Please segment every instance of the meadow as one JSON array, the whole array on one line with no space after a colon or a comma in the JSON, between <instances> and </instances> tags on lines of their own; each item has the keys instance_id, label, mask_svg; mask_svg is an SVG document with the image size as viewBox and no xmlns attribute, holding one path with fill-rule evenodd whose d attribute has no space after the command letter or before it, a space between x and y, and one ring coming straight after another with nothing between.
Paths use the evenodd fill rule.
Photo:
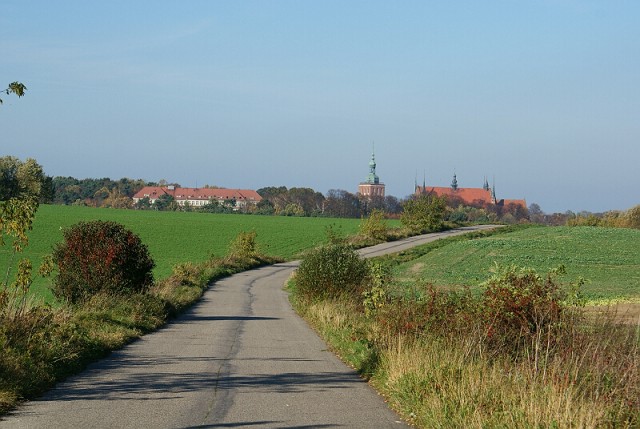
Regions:
<instances>
[{"instance_id":1,"label":"meadow","mask_svg":"<svg viewBox=\"0 0 640 429\"><path fill-rule=\"evenodd\" d=\"M301 252L326 240L328 227L342 235L351 235L358 231L360 219L315 218L175 212L161 211L143 211L56 205L40 205L29 238L29 245L20 257L30 258L36 268L44 255L51 253L53 245L63 240L63 229L80 221L107 220L121 223L138 235L147 246L156 264L154 275L158 280L171 275L173 266L180 263L205 261L211 256L225 256L230 243L241 231L256 231L259 252L289 260L299 257ZM35 276L32 288L33 295L44 298L49 303L53 296L48 288L51 280ZM0 272L5 274L9 265L15 266L17 261L12 259L10 246L2 246L0 250Z\"/></svg>"},{"instance_id":2,"label":"meadow","mask_svg":"<svg viewBox=\"0 0 640 429\"><path fill-rule=\"evenodd\" d=\"M590 301L640 298L640 230L620 228L578 227L531 227L504 234L498 234L474 240L459 240L435 249L416 259L408 260L394 267L393 273L399 285L413 284L417 280L448 288L467 286L480 291L480 284L490 276L492 267L496 264L503 266L514 265L531 268L542 274L563 264L568 273L561 279L565 282L575 282L582 276L586 281L582 289L584 296Z\"/></svg>"}]
</instances>

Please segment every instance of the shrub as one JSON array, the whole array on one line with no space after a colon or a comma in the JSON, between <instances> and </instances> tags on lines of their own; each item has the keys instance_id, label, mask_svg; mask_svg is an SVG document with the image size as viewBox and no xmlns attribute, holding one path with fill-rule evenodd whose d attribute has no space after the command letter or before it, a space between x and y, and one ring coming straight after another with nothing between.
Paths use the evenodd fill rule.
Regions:
<instances>
[{"instance_id":1,"label":"shrub","mask_svg":"<svg viewBox=\"0 0 640 429\"><path fill-rule=\"evenodd\" d=\"M414 233L421 233L440 230L443 225L443 221L446 211L446 199L442 197L427 195L407 200L403 206L403 211L400 218L402 225Z\"/></svg>"},{"instance_id":2,"label":"shrub","mask_svg":"<svg viewBox=\"0 0 640 429\"><path fill-rule=\"evenodd\" d=\"M255 231L247 232L241 231L230 244L228 255L231 258L246 259L254 257L257 252L257 245L256 240L257 234Z\"/></svg>"},{"instance_id":3,"label":"shrub","mask_svg":"<svg viewBox=\"0 0 640 429\"><path fill-rule=\"evenodd\" d=\"M302 297L312 300L337 298L343 296L360 299L364 288L364 284L369 274L369 269L366 260L362 259L352 247L345 244L338 243L324 245L309 252L298 268L296 276L296 286Z\"/></svg>"},{"instance_id":4,"label":"shrub","mask_svg":"<svg viewBox=\"0 0 640 429\"><path fill-rule=\"evenodd\" d=\"M59 271L54 281L53 291L56 297L71 303L81 302L99 292L122 294L146 292L153 282L152 268L156 265L150 256L147 248L137 235L115 222L109 221L93 221L79 223L63 231L64 241L54 248L53 257Z\"/></svg>"},{"instance_id":5,"label":"shrub","mask_svg":"<svg viewBox=\"0 0 640 429\"><path fill-rule=\"evenodd\" d=\"M384 217L384 212L378 209L374 209L368 218L363 220L360 225L360 234L368 238L378 241L383 241L387 239L388 228L385 222Z\"/></svg>"},{"instance_id":6,"label":"shrub","mask_svg":"<svg viewBox=\"0 0 640 429\"><path fill-rule=\"evenodd\" d=\"M557 275L564 273L564 266L549 272L545 278L537 274L534 270L512 266L505 268L497 268L495 274L485 283L486 287L483 298L484 317L486 321L487 337L489 345L498 348L506 347L510 352L515 352L523 345L531 344L535 340L539 340L543 332L548 333L556 327L566 306L565 301L567 295L556 280Z\"/></svg>"},{"instance_id":7,"label":"shrub","mask_svg":"<svg viewBox=\"0 0 640 429\"><path fill-rule=\"evenodd\" d=\"M374 315L378 310L385 306L388 300L386 289L386 283L390 280L391 276L389 267L378 261L370 262L369 269L369 275L371 284L370 289L363 292L363 305L365 313L368 316Z\"/></svg>"}]
</instances>

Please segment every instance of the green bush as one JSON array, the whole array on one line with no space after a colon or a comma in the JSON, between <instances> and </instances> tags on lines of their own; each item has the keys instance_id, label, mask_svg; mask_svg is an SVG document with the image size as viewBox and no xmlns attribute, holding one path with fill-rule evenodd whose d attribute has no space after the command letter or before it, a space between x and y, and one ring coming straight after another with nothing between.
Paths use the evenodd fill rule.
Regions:
<instances>
[{"instance_id":1,"label":"green bush","mask_svg":"<svg viewBox=\"0 0 640 429\"><path fill-rule=\"evenodd\" d=\"M152 269L156 265L149 254L147 246L143 244L138 236L120 224L110 221L79 222L64 231L64 241L54 247L53 258L58 267L58 274L54 281L53 291L56 297L71 303L80 303L99 292L119 294L125 294L145 292L153 283Z\"/></svg>"},{"instance_id":2,"label":"green bush","mask_svg":"<svg viewBox=\"0 0 640 429\"><path fill-rule=\"evenodd\" d=\"M360 225L360 234L367 238L369 238L378 241L385 241L387 238L388 228L386 224L383 211L377 209L373 209L369 217L363 220Z\"/></svg>"},{"instance_id":3,"label":"green bush","mask_svg":"<svg viewBox=\"0 0 640 429\"><path fill-rule=\"evenodd\" d=\"M242 230L230 244L228 255L229 258L245 259L254 257L257 253L257 243L256 241L257 235L256 231L246 232Z\"/></svg>"},{"instance_id":4,"label":"green bush","mask_svg":"<svg viewBox=\"0 0 640 429\"><path fill-rule=\"evenodd\" d=\"M360 299L364 289L365 281L369 275L369 268L366 260L362 259L351 246L339 243L323 245L309 252L298 268L296 276L296 287L301 296L309 300L328 299L343 297L350 297Z\"/></svg>"},{"instance_id":5,"label":"green bush","mask_svg":"<svg viewBox=\"0 0 640 429\"><path fill-rule=\"evenodd\" d=\"M446 199L443 197L428 195L407 200L403 205L403 210L400 220L404 227L415 233L422 233L442 230L444 217L446 213Z\"/></svg>"}]
</instances>

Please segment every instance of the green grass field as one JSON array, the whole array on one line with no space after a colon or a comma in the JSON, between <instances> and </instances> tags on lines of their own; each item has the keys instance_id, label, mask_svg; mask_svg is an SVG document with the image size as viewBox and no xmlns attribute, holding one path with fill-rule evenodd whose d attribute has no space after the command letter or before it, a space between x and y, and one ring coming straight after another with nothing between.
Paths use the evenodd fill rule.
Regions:
<instances>
[{"instance_id":1,"label":"green grass field","mask_svg":"<svg viewBox=\"0 0 640 429\"><path fill-rule=\"evenodd\" d=\"M80 221L97 220L109 220L119 222L139 235L148 248L156 263L155 276L161 278L168 276L174 265L187 261L196 262L206 260L210 255L221 256L226 254L229 244L240 231L256 231L259 248L263 253L288 259L296 258L301 252L326 240L326 229L330 226L342 235L356 234L360 223L360 219L311 218L241 215L123 210L53 205L42 205L38 210L30 236L29 246L21 257L30 258L36 269L44 255L50 253L54 244L62 240L62 229ZM48 302L53 298L48 288L51 280L35 277L32 289L34 295L44 297ZM5 273L11 260L10 245L0 247L0 273ZM13 261L14 268L17 261Z\"/></svg>"},{"instance_id":2,"label":"green grass field","mask_svg":"<svg viewBox=\"0 0 640 429\"><path fill-rule=\"evenodd\" d=\"M489 276L494 263L534 268L542 274L562 264L567 268L567 274L561 281L575 281L582 275L587 281L583 288L584 295L590 300L626 298L640 298L640 231L631 229L584 227L534 227L514 232L473 240L458 241L435 250L417 259L398 265L393 271L401 285L417 279L447 287L465 285L475 288Z\"/></svg>"}]
</instances>

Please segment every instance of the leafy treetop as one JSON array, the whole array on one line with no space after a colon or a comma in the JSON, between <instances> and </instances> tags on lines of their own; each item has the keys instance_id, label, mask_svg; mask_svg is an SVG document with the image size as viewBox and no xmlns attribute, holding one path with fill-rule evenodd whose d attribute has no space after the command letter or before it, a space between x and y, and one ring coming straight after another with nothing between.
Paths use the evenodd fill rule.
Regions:
<instances>
[{"instance_id":1,"label":"leafy treetop","mask_svg":"<svg viewBox=\"0 0 640 429\"><path fill-rule=\"evenodd\" d=\"M25 85L17 81L15 82L10 83L6 89L2 91L8 95L13 94L11 93L18 95L16 96L20 97L24 96L25 92L27 89ZM0 103L1 105L3 101L0 97Z\"/></svg>"}]
</instances>

